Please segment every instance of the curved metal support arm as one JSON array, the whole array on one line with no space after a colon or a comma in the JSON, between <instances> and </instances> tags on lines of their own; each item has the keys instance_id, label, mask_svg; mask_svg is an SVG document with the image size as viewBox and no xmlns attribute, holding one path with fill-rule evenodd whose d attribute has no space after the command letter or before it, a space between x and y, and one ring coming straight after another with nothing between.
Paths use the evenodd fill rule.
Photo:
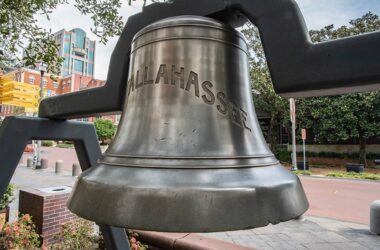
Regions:
<instances>
[{"instance_id":1,"label":"curved metal support arm","mask_svg":"<svg viewBox=\"0 0 380 250\"><path fill-rule=\"evenodd\" d=\"M27 142L34 139L39 140L45 139L54 140L70 140L74 141L75 148L81 168L84 170L94 166L101 155L101 153L97 137L93 124L81 122L69 121L61 121L38 118L22 117L6 117L0 128L0 160L1 164L0 169L0 197L2 197L15 171ZM130 249L127 236L124 228L118 228L109 226L101 225L100 228L104 236L107 249Z\"/></svg>"},{"instance_id":2,"label":"curved metal support arm","mask_svg":"<svg viewBox=\"0 0 380 250\"><path fill-rule=\"evenodd\" d=\"M256 0L252 1L232 0L232 7L241 11L253 23L258 26L268 63L274 87L277 93L285 97L305 97L340 94L353 92L378 90L380 86L380 32L376 32L315 44L311 42L303 17L295 1L291 0L268 0L264 1Z\"/></svg>"},{"instance_id":3,"label":"curved metal support arm","mask_svg":"<svg viewBox=\"0 0 380 250\"><path fill-rule=\"evenodd\" d=\"M143 12L130 17L127 22L112 55L106 85L102 88L87 90L70 94L48 98L41 103L39 114L42 117L59 118L63 119L89 116L103 112L122 111L128 75L130 50L133 37L141 28L161 19L181 15L195 15L212 17L233 25L242 25L247 19L256 25L259 29L273 82L276 92L285 97L293 97L337 94L358 91L368 91L380 88L380 59L380 31L364 35L317 44L311 43L303 17L297 5L294 0L191 0L174 0L171 4L155 3L144 8Z\"/></svg>"}]
</instances>

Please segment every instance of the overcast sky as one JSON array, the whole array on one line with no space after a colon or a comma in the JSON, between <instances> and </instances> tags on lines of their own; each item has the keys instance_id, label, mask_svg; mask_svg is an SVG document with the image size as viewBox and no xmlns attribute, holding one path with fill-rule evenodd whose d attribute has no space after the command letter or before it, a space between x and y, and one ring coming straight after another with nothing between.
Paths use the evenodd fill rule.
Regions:
<instances>
[{"instance_id":1,"label":"overcast sky","mask_svg":"<svg viewBox=\"0 0 380 250\"><path fill-rule=\"evenodd\" d=\"M320 29L327 25L332 24L339 26L346 24L351 20L361 16L367 12L370 11L380 16L380 0L296 0L304 16L308 29ZM68 30L75 28L81 28L86 31L88 36L92 39L99 40L96 36L92 34L90 30L92 23L90 18L82 15L75 8L72 4L68 5L63 5L56 9L50 16L50 22L46 18L38 17L39 24L45 28L50 29L54 32L64 28ZM95 61L95 78L102 79L106 79L110 57L118 38L116 37L109 40L106 45L97 42ZM126 0L120 11L125 21L131 15L141 11L141 6L140 1L133 2L133 6L128 6Z\"/></svg>"}]
</instances>

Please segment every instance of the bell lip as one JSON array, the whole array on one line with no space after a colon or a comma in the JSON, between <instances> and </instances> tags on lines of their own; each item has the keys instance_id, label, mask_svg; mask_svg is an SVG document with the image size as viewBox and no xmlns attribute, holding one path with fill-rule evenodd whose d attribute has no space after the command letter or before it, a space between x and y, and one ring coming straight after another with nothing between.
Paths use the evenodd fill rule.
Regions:
<instances>
[{"instance_id":1,"label":"bell lip","mask_svg":"<svg viewBox=\"0 0 380 250\"><path fill-rule=\"evenodd\" d=\"M308 202L298 177L288 171L279 164L269 167L254 167L250 169L208 169L181 170L167 169L122 168L101 164L87 170L78 178L68 202L68 208L74 213L86 219L102 224L132 229L167 232L214 232L246 229L260 227L293 219L305 213L309 206ZM169 171L182 171L181 175L174 180L169 178L165 180L150 180L154 183L149 182L150 171L156 171L163 178L168 175ZM209 184L205 177L211 178L223 176L224 180L218 187L217 182ZM248 175L252 180L248 188L244 179L240 182L236 182L236 178L241 178ZM146 176L146 183L141 183L138 176ZM108 179L112 176L121 179L117 180ZM128 183L123 186L118 185L121 183Z\"/></svg>"}]
</instances>

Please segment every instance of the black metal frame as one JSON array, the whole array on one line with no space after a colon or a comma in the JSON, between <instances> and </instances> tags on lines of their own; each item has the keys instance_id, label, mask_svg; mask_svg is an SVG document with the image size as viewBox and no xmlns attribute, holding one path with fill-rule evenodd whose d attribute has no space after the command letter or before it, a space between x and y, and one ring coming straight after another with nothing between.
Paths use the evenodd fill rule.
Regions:
<instances>
[{"instance_id":1,"label":"black metal frame","mask_svg":"<svg viewBox=\"0 0 380 250\"><path fill-rule=\"evenodd\" d=\"M64 119L78 117L91 116L95 114L122 111L127 84L130 52L134 35L142 28L154 22L164 18L182 15L194 15L211 17L234 26L240 26L248 21L256 25L259 29L271 75L276 92L286 97L292 97L326 95L359 91L377 90L380 86L380 59L380 31L353 37L315 44L311 43L309 35L302 14L294 0L221 0L175 0L170 3L156 3L145 7L141 13L129 17L111 57L106 85L102 87L48 98L42 101L39 112L40 117L44 117ZM101 104L97 100L102 100Z\"/></svg>"},{"instance_id":2,"label":"black metal frame","mask_svg":"<svg viewBox=\"0 0 380 250\"><path fill-rule=\"evenodd\" d=\"M95 165L97 161L101 156L101 152L95 130L93 124L81 122L52 120L40 118L20 117L6 117L0 128L0 160L1 164L0 185L0 197L2 197L15 171L19 161L22 156L25 147L30 140L40 140L44 139L51 140L70 140L74 142L75 148L81 168L85 170ZM107 249L130 249L128 239L124 228L118 228L105 225L100 225L100 229L103 235Z\"/></svg>"}]
</instances>

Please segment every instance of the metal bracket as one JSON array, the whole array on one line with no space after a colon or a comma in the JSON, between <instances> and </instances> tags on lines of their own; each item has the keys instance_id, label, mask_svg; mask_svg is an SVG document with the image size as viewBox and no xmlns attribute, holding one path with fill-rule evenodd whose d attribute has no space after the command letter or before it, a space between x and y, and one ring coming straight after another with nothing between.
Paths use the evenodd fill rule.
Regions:
<instances>
[{"instance_id":1,"label":"metal bracket","mask_svg":"<svg viewBox=\"0 0 380 250\"><path fill-rule=\"evenodd\" d=\"M1 164L0 187L0 197L2 197L15 171L24 149L28 141L33 140L69 140L74 141L75 148L81 167L83 171L95 165L97 161L101 156L101 152L95 130L93 124L74 121L66 121L52 120L40 118L20 117L6 117L0 128L0 160ZM99 225L105 240L106 249L130 249L128 239L124 228L119 228L103 225Z\"/></svg>"}]
</instances>

